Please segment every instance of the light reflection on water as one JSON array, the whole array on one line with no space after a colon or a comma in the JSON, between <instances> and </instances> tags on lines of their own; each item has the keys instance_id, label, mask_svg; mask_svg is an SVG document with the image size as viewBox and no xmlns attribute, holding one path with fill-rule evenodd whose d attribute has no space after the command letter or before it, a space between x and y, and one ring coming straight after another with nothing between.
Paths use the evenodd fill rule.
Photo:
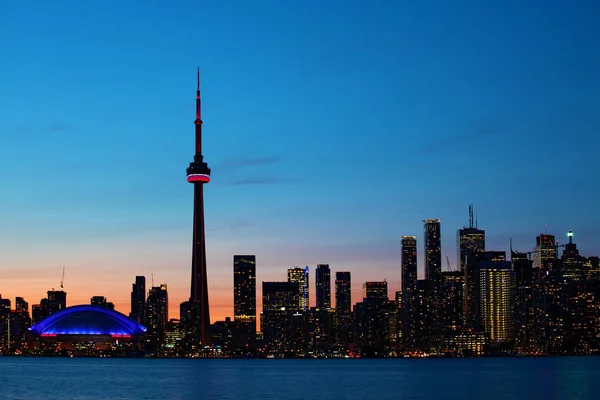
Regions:
<instances>
[{"instance_id":1,"label":"light reflection on water","mask_svg":"<svg viewBox=\"0 0 600 400\"><path fill-rule=\"evenodd\" d=\"M162 399L166 400L219 399L431 399L586 399L597 398L600 387L600 357L495 359L446 359L312 360L205 360L18 358L0 357L0 400L25 399L31 400L72 399L90 400L103 399Z\"/></svg>"}]
</instances>

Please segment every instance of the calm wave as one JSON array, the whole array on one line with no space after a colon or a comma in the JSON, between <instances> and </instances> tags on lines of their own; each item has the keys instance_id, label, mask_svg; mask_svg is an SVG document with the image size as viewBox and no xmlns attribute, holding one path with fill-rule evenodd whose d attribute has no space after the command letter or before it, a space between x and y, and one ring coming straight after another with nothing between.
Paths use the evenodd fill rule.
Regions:
<instances>
[{"instance_id":1,"label":"calm wave","mask_svg":"<svg viewBox=\"0 0 600 400\"><path fill-rule=\"evenodd\" d=\"M432 399L503 399L594 399L600 396L600 357L464 359L292 360L214 360L154 359L70 359L48 358L5 358L0 358L0 400L23 399L31 400L72 399L159 399L164 400L213 399Z\"/></svg>"}]
</instances>

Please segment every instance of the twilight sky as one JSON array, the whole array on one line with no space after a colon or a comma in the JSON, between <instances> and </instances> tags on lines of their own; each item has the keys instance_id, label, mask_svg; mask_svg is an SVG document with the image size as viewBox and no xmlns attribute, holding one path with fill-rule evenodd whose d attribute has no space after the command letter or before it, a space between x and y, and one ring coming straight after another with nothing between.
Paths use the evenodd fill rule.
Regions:
<instances>
[{"instance_id":1,"label":"twilight sky","mask_svg":"<svg viewBox=\"0 0 600 400\"><path fill-rule=\"evenodd\" d=\"M563 241L570 228L583 255L600 255L598 165L600 122L600 3L594 0L410 1L186 1L170 2L76 1L32 2L9 0L0 3L0 289L3 299L22 295L33 305L59 284L63 265L67 267L65 283L69 305L87 303L92 295L104 295L126 314L134 275L154 276L154 284L168 283L171 317L177 317L179 304L189 297L193 187L185 181L185 169L193 157L196 66L201 67L205 159L213 169L212 181L205 189L208 270L212 320L232 314L232 254L257 254L258 298L262 281L286 279L286 268L310 265L311 300L314 304L314 265L329 262L333 271L350 270L353 275L353 302L360 300L363 281L388 279L391 294L400 287L400 235L417 235L422 277L423 218L442 218L442 253L456 263L456 230L466 224L468 203L475 203L480 227L486 230L488 249L505 250L512 236L515 249L529 251L545 227Z\"/></svg>"}]
</instances>

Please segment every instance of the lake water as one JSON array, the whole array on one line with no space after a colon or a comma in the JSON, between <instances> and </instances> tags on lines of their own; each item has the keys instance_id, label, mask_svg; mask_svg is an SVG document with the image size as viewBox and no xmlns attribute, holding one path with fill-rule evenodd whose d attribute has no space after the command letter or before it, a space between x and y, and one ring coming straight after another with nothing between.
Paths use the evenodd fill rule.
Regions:
<instances>
[{"instance_id":1,"label":"lake water","mask_svg":"<svg viewBox=\"0 0 600 400\"><path fill-rule=\"evenodd\" d=\"M29 400L74 399L151 399L172 400L205 399L440 399L480 400L507 399L547 400L562 399L600 399L600 357L461 359L285 360L85 359L34 358L18 358L0 357L0 400L25 399Z\"/></svg>"}]
</instances>

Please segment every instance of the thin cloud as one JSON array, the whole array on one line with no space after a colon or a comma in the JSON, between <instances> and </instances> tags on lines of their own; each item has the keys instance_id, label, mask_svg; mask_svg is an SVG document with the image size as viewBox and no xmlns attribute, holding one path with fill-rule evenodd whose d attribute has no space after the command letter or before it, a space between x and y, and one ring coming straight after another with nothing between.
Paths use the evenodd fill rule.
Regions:
<instances>
[{"instance_id":1,"label":"thin cloud","mask_svg":"<svg viewBox=\"0 0 600 400\"><path fill-rule=\"evenodd\" d=\"M231 225L231 229L235 230L239 230L245 228L255 226L256 224L252 221L245 219L241 218L237 220Z\"/></svg>"},{"instance_id":2,"label":"thin cloud","mask_svg":"<svg viewBox=\"0 0 600 400\"><path fill-rule=\"evenodd\" d=\"M484 123L480 123L465 131L452 135L445 136L440 138L428 141L424 143L421 150L428 152L437 151L442 151L457 147L467 148L476 144L482 139L492 136L498 136L505 131L504 127L501 123L493 121L489 121Z\"/></svg>"},{"instance_id":3,"label":"thin cloud","mask_svg":"<svg viewBox=\"0 0 600 400\"><path fill-rule=\"evenodd\" d=\"M233 172L249 167L254 167L274 165L282 162L284 158L277 156L263 156L261 157L241 157L233 159L227 160L216 167L220 170L220 172L228 173Z\"/></svg>"},{"instance_id":4,"label":"thin cloud","mask_svg":"<svg viewBox=\"0 0 600 400\"><path fill-rule=\"evenodd\" d=\"M237 186L260 185L267 185L284 184L297 182L297 180L289 178L269 177L252 177L254 178L239 179L224 183L225 185L232 186Z\"/></svg>"}]
</instances>

